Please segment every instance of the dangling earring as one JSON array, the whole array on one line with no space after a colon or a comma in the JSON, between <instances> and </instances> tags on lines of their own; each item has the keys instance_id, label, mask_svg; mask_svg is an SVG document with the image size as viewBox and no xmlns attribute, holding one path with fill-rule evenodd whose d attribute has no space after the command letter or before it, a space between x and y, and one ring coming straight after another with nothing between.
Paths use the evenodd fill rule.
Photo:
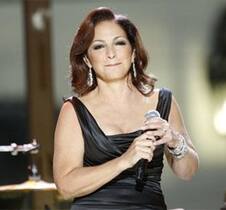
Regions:
<instances>
[{"instance_id":1,"label":"dangling earring","mask_svg":"<svg viewBox=\"0 0 226 210\"><path fill-rule=\"evenodd\" d=\"M132 67L133 75L135 79L137 76L136 67L135 66L135 62L133 62Z\"/></svg>"},{"instance_id":2,"label":"dangling earring","mask_svg":"<svg viewBox=\"0 0 226 210\"><path fill-rule=\"evenodd\" d=\"M90 66L89 69L87 81L87 84L90 88L93 84L93 78L92 69Z\"/></svg>"}]
</instances>

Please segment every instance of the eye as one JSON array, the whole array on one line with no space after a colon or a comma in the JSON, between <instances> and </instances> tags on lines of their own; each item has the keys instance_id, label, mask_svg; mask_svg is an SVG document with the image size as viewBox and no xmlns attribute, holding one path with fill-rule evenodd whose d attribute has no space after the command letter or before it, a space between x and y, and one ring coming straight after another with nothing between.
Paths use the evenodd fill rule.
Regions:
<instances>
[{"instance_id":1,"label":"eye","mask_svg":"<svg viewBox=\"0 0 226 210\"><path fill-rule=\"evenodd\" d=\"M120 40L121 41L117 41L116 44L117 45L126 45L126 41Z\"/></svg>"},{"instance_id":2,"label":"eye","mask_svg":"<svg viewBox=\"0 0 226 210\"><path fill-rule=\"evenodd\" d=\"M100 44L96 44L98 45L94 45L92 48L95 50L96 50L100 49L104 47L104 45Z\"/></svg>"}]
</instances>

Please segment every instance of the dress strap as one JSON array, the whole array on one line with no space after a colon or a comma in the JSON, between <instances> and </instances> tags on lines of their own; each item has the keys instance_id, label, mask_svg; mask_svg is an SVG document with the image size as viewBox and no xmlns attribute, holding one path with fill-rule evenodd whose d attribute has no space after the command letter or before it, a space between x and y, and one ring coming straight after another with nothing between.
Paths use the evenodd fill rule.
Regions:
<instances>
[{"instance_id":1,"label":"dress strap","mask_svg":"<svg viewBox=\"0 0 226 210\"><path fill-rule=\"evenodd\" d=\"M159 92L159 99L157 107L157 110L160 114L162 118L168 121L168 118L170 113L172 97L172 93L169 89L165 88L161 88Z\"/></svg>"},{"instance_id":2,"label":"dress strap","mask_svg":"<svg viewBox=\"0 0 226 210\"><path fill-rule=\"evenodd\" d=\"M91 117L87 112L85 107L76 96L72 96L66 99L64 99L64 102L70 102L73 106L77 116L79 122L82 130L83 132L85 128L89 128L89 127L91 120L92 122Z\"/></svg>"}]
</instances>

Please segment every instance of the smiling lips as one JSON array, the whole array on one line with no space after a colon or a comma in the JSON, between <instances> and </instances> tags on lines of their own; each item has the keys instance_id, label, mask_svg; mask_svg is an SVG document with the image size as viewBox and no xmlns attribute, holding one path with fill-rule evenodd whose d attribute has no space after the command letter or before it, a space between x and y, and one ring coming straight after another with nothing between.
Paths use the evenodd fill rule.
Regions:
<instances>
[{"instance_id":1,"label":"smiling lips","mask_svg":"<svg viewBox=\"0 0 226 210\"><path fill-rule=\"evenodd\" d=\"M116 64L112 64L104 65L107 67L111 67L116 66L122 64L120 63L114 63Z\"/></svg>"}]
</instances>

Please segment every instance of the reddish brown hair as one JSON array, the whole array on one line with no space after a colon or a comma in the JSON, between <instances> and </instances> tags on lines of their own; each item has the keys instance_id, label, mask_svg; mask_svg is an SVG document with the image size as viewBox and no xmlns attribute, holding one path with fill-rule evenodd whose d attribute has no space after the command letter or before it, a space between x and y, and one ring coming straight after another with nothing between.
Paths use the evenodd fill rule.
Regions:
<instances>
[{"instance_id":1,"label":"reddish brown hair","mask_svg":"<svg viewBox=\"0 0 226 210\"><path fill-rule=\"evenodd\" d=\"M112 10L108 8L103 7L92 10L88 15L83 21L80 26L75 36L71 49L70 53L71 75L71 84L75 93L81 96L86 94L95 88L97 85L96 76L93 70L94 80L93 84L90 88L87 84L88 72L89 69L82 58L87 54L87 51L94 37L95 26L99 23L103 21L114 21L124 30L131 45L133 50L135 50L135 60L134 60L137 73L136 79L132 73L132 82L137 89L144 95L147 95L153 91L155 79L150 77L144 73L148 63L148 59L147 54L143 46L141 38L138 31L136 27L126 16L114 14ZM132 72L132 64L130 70Z\"/></svg>"}]
</instances>

